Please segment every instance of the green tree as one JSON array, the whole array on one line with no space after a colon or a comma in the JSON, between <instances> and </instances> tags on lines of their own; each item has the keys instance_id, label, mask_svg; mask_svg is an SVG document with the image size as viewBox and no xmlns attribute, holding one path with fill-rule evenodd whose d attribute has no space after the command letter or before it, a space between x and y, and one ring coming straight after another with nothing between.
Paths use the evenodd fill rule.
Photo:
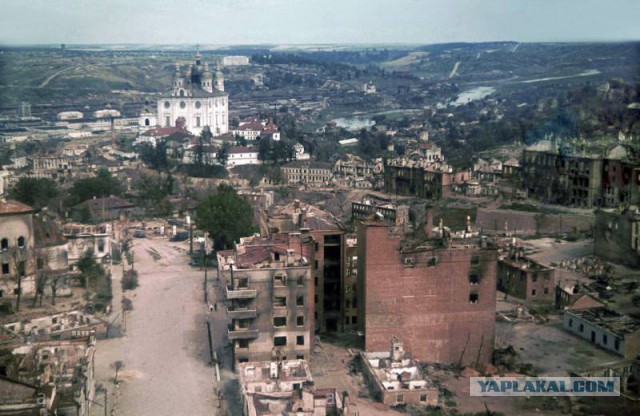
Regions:
<instances>
[{"instance_id":1,"label":"green tree","mask_svg":"<svg viewBox=\"0 0 640 416\"><path fill-rule=\"evenodd\" d=\"M122 187L119 181L115 178L105 169L99 169L97 172L95 177L77 180L73 185L69 191L69 197L66 203L70 206L76 205L97 196L99 198L114 195L120 196L122 193Z\"/></svg>"},{"instance_id":2,"label":"green tree","mask_svg":"<svg viewBox=\"0 0 640 416\"><path fill-rule=\"evenodd\" d=\"M43 178L28 178L24 177L19 179L15 186L9 190L9 197L32 207L37 210L47 206L52 199L58 196L58 189L55 182L49 179Z\"/></svg>"},{"instance_id":3,"label":"green tree","mask_svg":"<svg viewBox=\"0 0 640 416\"><path fill-rule=\"evenodd\" d=\"M228 143L225 143L222 147L217 153L216 151L216 158L218 162L220 165L225 166L227 161L229 157L229 149L230 147Z\"/></svg>"},{"instance_id":4,"label":"green tree","mask_svg":"<svg viewBox=\"0 0 640 416\"><path fill-rule=\"evenodd\" d=\"M79 260L77 264L78 268L82 274L85 288L89 288L89 282L96 282L100 278L105 276L105 269L95 260L92 249L88 249Z\"/></svg>"},{"instance_id":5,"label":"green tree","mask_svg":"<svg viewBox=\"0 0 640 416\"><path fill-rule=\"evenodd\" d=\"M250 205L246 199L238 195L232 187L223 184L218 187L217 192L206 197L196 208L196 223L199 228L207 231L214 241L214 248L217 250L232 247L233 243L241 238L252 234L254 230L252 222L253 215L253 211Z\"/></svg>"},{"instance_id":6,"label":"green tree","mask_svg":"<svg viewBox=\"0 0 640 416\"><path fill-rule=\"evenodd\" d=\"M146 165L153 169L160 170L169 170L172 166L171 160L167 157L167 142L164 140L158 140L155 146L149 144L145 144L140 148L139 153L142 160Z\"/></svg>"}]
</instances>

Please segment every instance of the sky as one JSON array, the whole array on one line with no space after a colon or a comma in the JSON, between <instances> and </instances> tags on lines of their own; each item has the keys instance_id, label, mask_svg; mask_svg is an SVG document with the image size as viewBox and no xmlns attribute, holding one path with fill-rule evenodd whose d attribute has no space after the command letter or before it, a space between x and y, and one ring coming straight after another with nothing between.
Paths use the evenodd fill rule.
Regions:
<instances>
[{"instance_id":1,"label":"sky","mask_svg":"<svg viewBox=\"0 0 640 416\"><path fill-rule=\"evenodd\" d=\"M640 40L640 0L0 0L0 44L120 44L124 43L147 44L191 44L214 45L249 44L425 44L465 41L470 42L493 41L551 42Z\"/></svg>"}]
</instances>

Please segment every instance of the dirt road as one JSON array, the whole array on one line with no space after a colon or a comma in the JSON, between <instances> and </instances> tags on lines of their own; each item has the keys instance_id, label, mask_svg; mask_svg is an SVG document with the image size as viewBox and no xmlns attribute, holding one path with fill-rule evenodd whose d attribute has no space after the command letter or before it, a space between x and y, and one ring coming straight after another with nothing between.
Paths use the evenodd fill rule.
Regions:
<instances>
[{"instance_id":1,"label":"dirt road","mask_svg":"<svg viewBox=\"0 0 640 416\"><path fill-rule=\"evenodd\" d=\"M134 266L139 273L139 287L133 291L128 291L124 294L133 301L133 311L127 313L125 336L98 342L96 361L97 382L109 388L109 414L139 416L214 415L217 401L214 396L214 372L209 363L206 322L208 308L204 305L202 287L203 273L187 264L186 244L182 243L172 243L162 239L135 239L134 244L135 261ZM120 383L118 387L113 384L114 370L109 366L119 359L125 364L118 377ZM93 415L102 415L105 409L94 406ZM114 269L114 278L118 279L121 274ZM103 398L100 394L96 400L101 403ZM114 285L120 285L120 281L114 281ZM115 413L110 411L115 404Z\"/></svg>"}]
</instances>

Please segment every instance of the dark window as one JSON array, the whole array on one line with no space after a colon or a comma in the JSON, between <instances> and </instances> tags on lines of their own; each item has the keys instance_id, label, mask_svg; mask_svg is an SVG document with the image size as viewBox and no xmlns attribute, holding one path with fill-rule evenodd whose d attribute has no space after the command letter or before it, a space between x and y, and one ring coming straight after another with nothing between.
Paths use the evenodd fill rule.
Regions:
<instances>
[{"instance_id":1,"label":"dark window","mask_svg":"<svg viewBox=\"0 0 640 416\"><path fill-rule=\"evenodd\" d=\"M536 282L538 277L537 274L538 273L533 273L532 276L532 282Z\"/></svg>"},{"instance_id":2,"label":"dark window","mask_svg":"<svg viewBox=\"0 0 640 416\"><path fill-rule=\"evenodd\" d=\"M286 297L278 296L274 298L274 306L277 307L285 307L287 302L286 301Z\"/></svg>"},{"instance_id":3,"label":"dark window","mask_svg":"<svg viewBox=\"0 0 640 416\"><path fill-rule=\"evenodd\" d=\"M318 303L318 295L316 295L318 294L314 295L314 302L317 303Z\"/></svg>"},{"instance_id":4,"label":"dark window","mask_svg":"<svg viewBox=\"0 0 640 416\"><path fill-rule=\"evenodd\" d=\"M427 400L427 395L425 394L421 395L420 396L420 401L422 402L426 402Z\"/></svg>"},{"instance_id":5,"label":"dark window","mask_svg":"<svg viewBox=\"0 0 640 416\"><path fill-rule=\"evenodd\" d=\"M474 285L479 283L479 275L476 273L471 273L469 276L469 283Z\"/></svg>"},{"instance_id":6,"label":"dark window","mask_svg":"<svg viewBox=\"0 0 640 416\"><path fill-rule=\"evenodd\" d=\"M403 395L402 394L398 394L396 397L396 402L399 403L403 403L404 401Z\"/></svg>"},{"instance_id":7,"label":"dark window","mask_svg":"<svg viewBox=\"0 0 640 416\"><path fill-rule=\"evenodd\" d=\"M296 305L299 306L304 306L304 296L300 295L296 297Z\"/></svg>"},{"instance_id":8,"label":"dark window","mask_svg":"<svg viewBox=\"0 0 640 416\"><path fill-rule=\"evenodd\" d=\"M37 269L40 270L44 268L44 259L42 257L38 257L36 262L37 266Z\"/></svg>"},{"instance_id":9,"label":"dark window","mask_svg":"<svg viewBox=\"0 0 640 416\"><path fill-rule=\"evenodd\" d=\"M437 265L437 258L435 257L431 257L428 261L428 267L433 267Z\"/></svg>"},{"instance_id":10,"label":"dark window","mask_svg":"<svg viewBox=\"0 0 640 416\"><path fill-rule=\"evenodd\" d=\"M472 303L477 303L479 299L479 295L476 293L471 293L469 296L469 302Z\"/></svg>"},{"instance_id":11,"label":"dark window","mask_svg":"<svg viewBox=\"0 0 640 416\"><path fill-rule=\"evenodd\" d=\"M304 355L296 355L296 359L300 360L304 360Z\"/></svg>"},{"instance_id":12,"label":"dark window","mask_svg":"<svg viewBox=\"0 0 640 416\"><path fill-rule=\"evenodd\" d=\"M249 340L245 339L241 339L236 341L238 342L237 344L238 348L248 348L249 346Z\"/></svg>"},{"instance_id":13,"label":"dark window","mask_svg":"<svg viewBox=\"0 0 640 416\"><path fill-rule=\"evenodd\" d=\"M549 292L549 288L546 288L545 286L544 290L544 294L548 294Z\"/></svg>"},{"instance_id":14,"label":"dark window","mask_svg":"<svg viewBox=\"0 0 640 416\"><path fill-rule=\"evenodd\" d=\"M573 325L573 321L571 317L569 320L569 327L572 327Z\"/></svg>"},{"instance_id":15,"label":"dark window","mask_svg":"<svg viewBox=\"0 0 640 416\"><path fill-rule=\"evenodd\" d=\"M25 238L22 236L20 236L17 241L17 244L19 248L24 248L25 244Z\"/></svg>"},{"instance_id":16,"label":"dark window","mask_svg":"<svg viewBox=\"0 0 640 416\"><path fill-rule=\"evenodd\" d=\"M2 274L9 274L9 263L5 262L3 263L2 264Z\"/></svg>"},{"instance_id":17,"label":"dark window","mask_svg":"<svg viewBox=\"0 0 640 416\"><path fill-rule=\"evenodd\" d=\"M314 277L314 285L317 286L318 284L318 277Z\"/></svg>"},{"instance_id":18,"label":"dark window","mask_svg":"<svg viewBox=\"0 0 640 416\"><path fill-rule=\"evenodd\" d=\"M304 345L304 336L297 336L296 339L296 345Z\"/></svg>"},{"instance_id":19,"label":"dark window","mask_svg":"<svg viewBox=\"0 0 640 416\"><path fill-rule=\"evenodd\" d=\"M579 331L582 332L584 331L584 325L581 323L579 326Z\"/></svg>"},{"instance_id":20,"label":"dark window","mask_svg":"<svg viewBox=\"0 0 640 416\"><path fill-rule=\"evenodd\" d=\"M243 358L239 358L238 361L240 363L244 363L248 362L248 358L244 357Z\"/></svg>"},{"instance_id":21,"label":"dark window","mask_svg":"<svg viewBox=\"0 0 640 416\"><path fill-rule=\"evenodd\" d=\"M304 276L299 276L297 279L297 285L299 286L303 286L304 282Z\"/></svg>"},{"instance_id":22,"label":"dark window","mask_svg":"<svg viewBox=\"0 0 640 416\"><path fill-rule=\"evenodd\" d=\"M357 316L353 316L352 319L352 324L357 324Z\"/></svg>"},{"instance_id":23,"label":"dark window","mask_svg":"<svg viewBox=\"0 0 640 416\"><path fill-rule=\"evenodd\" d=\"M532 289L531 291L531 295L534 296L536 296L536 289Z\"/></svg>"},{"instance_id":24,"label":"dark window","mask_svg":"<svg viewBox=\"0 0 640 416\"><path fill-rule=\"evenodd\" d=\"M273 320L273 325L276 327L282 327L286 326L286 317L274 317Z\"/></svg>"},{"instance_id":25,"label":"dark window","mask_svg":"<svg viewBox=\"0 0 640 416\"><path fill-rule=\"evenodd\" d=\"M349 317L345 317L345 323L347 326L350 322L350 321Z\"/></svg>"},{"instance_id":26,"label":"dark window","mask_svg":"<svg viewBox=\"0 0 640 416\"><path fill-rule=\"evenodd\" d=\"M98 240L98 251L101 253L103 253L105 249L105 244L104 240Z\"/></svg>"},{"instance_id":27,"label":"dark window","mask_svg":"<svg viewBox=\"0 0 640 416\"><path fill-rule=\"evenodd\" d=\"M315 260L314 265L315 270L318 270L319 264L318 265L318 260Z\"/></svg>"},{"instance_id":28,"label":"dark window","mask_svg":"<svg viewBox=\"0 0 640 416\"><path fill-rule=\"evenodd\" d=\"M617 351L618 350L620 349L620 339L618 338L617 337L614 341L614 347ZM1 293L0 296L1 298Z\"/></svg>"},{"instance_id":29,"label":"dark window","mask_svg":"<svg viewBox=\"0 0 640 416\"><path fill-rule=\"evenodd\" d=\"M277 336L279 337L274 337L274 346L286 346L287 342L287 340L286 336Z\"/></svg>"},{"instance_id":30,"label":"dark window","mask_svg":"<svg viewBox=\"0 0 640 416\"><path fill-rule=\"evenodd\" d=\"M304 316L297 316L296 321L296 325L299 326L303 326L304 324Z\"/></svg>"},{"instance_id":31,"label":"dark window","mask_svg":"<svg viewBox=\"0 0 640 416\"><path fill-rule=\"evenodd\" d=\"M603 334L602 337L602 343L606 346L608 343L608 338L606 334Z\"/></svg>"},{"instance_id":32,"label":"dark window","mask_svg":"<svg viewBox=\"0 0 640 416\"><path fill-rule=\"evenodd\" d=\"M4 239L0 240L0 250L3 251L7 251L8 249L8 239L6 238L2 238Z\"/></svg>"},{"instance_id":33,"label":"dark window","mask_svg":"<svg viewBox=\"0 0 640 416\"><path fill-rule=\"evenodd\" d=\"M476 265L480 263L480 256L478 255L472 255L471 259L471 263L472 265Z\"/></svg>"},{"instance_id":34,"label":"dark window","mask_svg":"<svg viewBox=\"0 0 640 416\"><path fill-rule=\"evenodd\" d=\"M352 308L357 308L357 298L354 297L352 300Z\"/></svg>"}]
</instances>

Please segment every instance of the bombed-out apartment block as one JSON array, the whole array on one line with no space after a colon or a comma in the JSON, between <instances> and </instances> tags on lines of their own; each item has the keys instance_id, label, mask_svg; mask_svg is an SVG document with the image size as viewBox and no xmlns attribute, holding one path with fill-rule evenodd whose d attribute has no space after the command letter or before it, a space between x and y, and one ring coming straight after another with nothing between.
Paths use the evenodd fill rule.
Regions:
<instances>
[{"instance_id":1,"label":"bombed-out apartment block","mask_svg":"<svg viewBox=\"0 0 640 416\"><path fill-rule=\"evenodd\" d=\"M95 398L94 369L95 339L89 337L83 339L29 343L3 350L0 357L0 414L38 415L69 415L88 416Z\"/></svg>"},{"instance_id":2,"label":"bombed-out apartment block","mask_svg":"<svg viewBox=\"0 0 640 416\"><path fill-rule=\"evenodd\" d=\"M629 359L635 359L640 353L640 320L631 316L621 314L605 307L565 311L563 321L564 329L602 348Z\"/></svg>"},{"instance_id":3,"label":"bombed-out apartment block","mask_svg":"<svg viewBox=\"0 0 640 416\"><path fill-rule=\"evenodd\" d=\"M404 349L403 343L392 337L390 351L372 352L362 353L365 375L371 382L375 391L376 398L387 405L408 404L419 404L433 406L438 406L438 389L435 385L423 372L419 365Z\"/></svg>"},{"instance_id":4,"label":"bombed-out apartment block","mask_svg":"<svg viewBox=\"0 0 640 416\"><path fill-rule=\"evenodd\" d=\"M636 268L640 268L640 209L636 206L632 208L621 210L610 210L600 209L595 212L594 239L594 250L596 255L608 261L625 265Z\"/></svg>"},{"instance_id":5,"label":"bombed-out apartment block","mask_svg":"<svg viewBox=\"0 0 640 416\"><path fill-rule=\"evenodd\" d=\"M110 255L111 251L111 225L107 223L96 225L70 223L63 226L63 233L68 241L68 262L75 263L88 251L92 251L95 258L100 259Z\"/></svg>"},{"instance_id":6,"label":"bombed-out apartment block","mask_svg":"<svg viewBox=\"0 0 640 416\"><path fill-rule=\"evenodd\" d=\"M313 313L314 307L312 275L313 251L311 240L303 241L299 235L279 234L268 238L254 237L243 238L234 250L221 251L217 253L219 274L226 285L227 312L231 322L227 336L233 345L234 360L239 362L296 359L307 359L313 348Z\"/></svg>"},{"instance_id":7,"label":"bombed-out apartment block","mask_svg":"<svg viewBox=\"0 0 640 416\"><path fill-rule=\"evenodd\" d=\"M379 204L369 200L366 200L362 202L352 202L352 206L351 210L352 214L352 219L362 219L376 215L383 221L388 224L398 226L409 226L409 206L403 205L399 205L388 203Z\"/></svg>"},{"instance_id":8,"label":"bombed-out apartment block","mask_svg":"<svg viewBox=\"0 0 640 416\"><path fill-rule=\"evenodd\" d=\"M540 301L553 302L555 297L555 269L551 267L547 267L536 261L525 257L520 247L514 247L512 246L507 256L498 261L497 270L497 289L510 296L529 301Z\"/></svg>"},{"instance_id":9,"label":"bombed-out apartment block","mask_svg":"<svg viewBox=\"0 0 640 416\"><path fill-rule=\"evenodd\" d=\"M35 258L34 241L33 208L18 202L0 198L0 302L7 298L14 298L20 293L24 295L35 292Z\"/></svg>"},{"instance_id":10,"label":"bombed-out apartment block","mask_svg":"<svg viewBox=\"0 0 640 416\"><path fill-rule=\"evenodd\" d=\"M551 140L543 140L525 149L522 158L522 174L523 186L531 197L535 197L547 202L582 207L615 207L622 204L637 203L639 195L638 186L640 182L640 167L637 160L633 159L634 152L620 145L606 152L599 149L590 149L581 144Z\"/></svg>"},{"instance_id":11,"label":"bombed-out apartment block","mask_svg":"<svg viewBox=\"0 0 640 416\"><path fill-rule=\"evenodd\" d=\"M346 292L350 293L349 298L354 302L353 282L347 282L345 275L345 263L346 253L345 232L339 228L335 219L331 214L296 200L292 204L276 207L261 219L261 235L273 235L279 232L292 232L311 244L310 248L315 252L312 265L312 271L314 290L314 302L315 330L321 332L343 331L350 328L344 326L348 316L346 302Z\"/></svg>"},{"instance_id":12,"label":"bombed-out apartment block","mask_svg":"<svg viewBox=\"0 0 640 416\"><path fill-rule=\"evenodd\" d=\"M314 384L307 362L303 360L287 360L289 361L250 362L237 364L237 371L242 398L243 416L276 416L285 415L308 416L336 416L343 415L343 402L337 394L335 389L315 389Z\"/></svg>"},{"instance_id":13,"label":"bombed-out apartment block","mask_svg":"<svg viewBox=\"0 0 640 416\"><path fill-rule=\"evenodd\" d=\"M451 239L446 228L442 238L431 238L431 227L427 226L427 241L409 245L398 236L391 234L391 228L379 222L366 222L358 225L358 277L360 329L365 335L365 351L370 352L386 350L394 336L402 340L406 349L411 352L414 358L420 361L466 365L489 362L493 351L495 328L497 250L491 247L487 239Z\"/></svg>"}]
</instances>

